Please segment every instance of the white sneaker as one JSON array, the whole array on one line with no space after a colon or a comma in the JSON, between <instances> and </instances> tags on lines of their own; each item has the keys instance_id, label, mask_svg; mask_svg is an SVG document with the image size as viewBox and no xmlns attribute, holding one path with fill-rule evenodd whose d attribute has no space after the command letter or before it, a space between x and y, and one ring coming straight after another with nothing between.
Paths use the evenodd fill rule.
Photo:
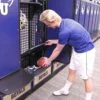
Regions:
<instances>
[{"instance_id":1,"label":"white sneaker","mask_svg":"<svg viewBox=\"0 0 100 100\"><path fill-rule=\"evenodd\" d=\"M61 89L57 91L55 91L54 90L53 95L57 96L64 95L68 95L69 93L69 91L67 90Z\"/></svg>"}]
</instances>

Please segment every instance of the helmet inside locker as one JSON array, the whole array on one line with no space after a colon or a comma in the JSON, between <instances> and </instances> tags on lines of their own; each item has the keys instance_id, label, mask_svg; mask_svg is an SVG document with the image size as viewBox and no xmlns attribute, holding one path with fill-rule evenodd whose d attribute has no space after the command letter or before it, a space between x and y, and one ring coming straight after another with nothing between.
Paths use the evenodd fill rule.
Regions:
<instances>
[{"instance_id":1,"label":"helmet inside locker","mask_svg":"<svg viewBox=\"0 0 100 100\"><path fill-rule=\"evenodd\" d=\"M20 28L21 30L25 28L26 25L28 25L28 22L25 14L20 10Z\"/></svg>"}]
</instances>

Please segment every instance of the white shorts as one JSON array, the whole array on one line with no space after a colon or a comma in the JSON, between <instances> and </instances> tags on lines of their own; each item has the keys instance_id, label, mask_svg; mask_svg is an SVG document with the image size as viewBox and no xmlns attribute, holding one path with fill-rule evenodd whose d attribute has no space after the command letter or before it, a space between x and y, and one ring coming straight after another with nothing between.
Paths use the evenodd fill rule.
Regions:
<instances>
[{"instance_id":1,"label":"white shorts","mask_svg":"<svg viewBox=\"0 0 100 100\"><path fill-rule=\"evenodd\" d=\"M76 73L81 77L79 78L85 79L89 79L87 78L92 77L94 63L95 57L95 49L93 49L89 51L82 53L78 53L74 51L74 48L72 51L72 55L70 64L69 68L73 70L76 70Z\"/></svg>"}]
</instances>

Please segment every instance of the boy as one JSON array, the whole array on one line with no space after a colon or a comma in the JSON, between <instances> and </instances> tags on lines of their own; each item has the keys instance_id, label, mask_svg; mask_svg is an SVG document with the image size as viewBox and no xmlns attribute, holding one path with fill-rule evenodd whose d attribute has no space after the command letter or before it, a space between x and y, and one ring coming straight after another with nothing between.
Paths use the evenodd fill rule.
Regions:
<instances>
[{"instance_id":1,"label":"boy","mask_svg":"<svg viewBox=\"0 0 100 100\"><path fill-rule=\"evenodd\" d=\"M69 90L72 84L75 77L76 71L82 80L83 79L85 87L86 97L85 95L85 100L91 100L93 91L93 87L92 78L91 80L93 70L93 66L95 55L95 51L93 43L88 32L84 29L82 25L81 25L75 21L71 19L65 18L67 19L63 19L54 11L49 9L44 11L43 11L40 16L40 21L42 22L47 26L53 28L57 28L59 29L58 34L59 36L57 40L49 40L46 42L46 46L47 45L57 44L56 48L53 51L50 57L46 59L43 65L45 67L49 65L60 53L66 44L68 44L72 46L72 55L69 68L69 72L65 85L59 90L52 93L55 95L63 95L61 94L67 95L69 94Z\"/></svg>"}]
</instances>

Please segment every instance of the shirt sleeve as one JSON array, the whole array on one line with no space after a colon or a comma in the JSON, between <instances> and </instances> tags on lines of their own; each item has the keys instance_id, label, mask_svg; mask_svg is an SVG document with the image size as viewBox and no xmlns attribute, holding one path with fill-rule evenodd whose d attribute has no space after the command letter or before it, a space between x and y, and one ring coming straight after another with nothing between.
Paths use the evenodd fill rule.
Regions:
<instances>
[{"instance_id":1,"label":"shirt sleeve","mask_svg":"<svg viewBox=\"0 0 100 100\"><path fill-rule=\"evenodd\" d=\"M58 43L61 44L65 45L68 44L69 36L70 33L66 31L67 32L62 31L60 32L59 33L59 38Z\"/></svg>"}]
</instances>

